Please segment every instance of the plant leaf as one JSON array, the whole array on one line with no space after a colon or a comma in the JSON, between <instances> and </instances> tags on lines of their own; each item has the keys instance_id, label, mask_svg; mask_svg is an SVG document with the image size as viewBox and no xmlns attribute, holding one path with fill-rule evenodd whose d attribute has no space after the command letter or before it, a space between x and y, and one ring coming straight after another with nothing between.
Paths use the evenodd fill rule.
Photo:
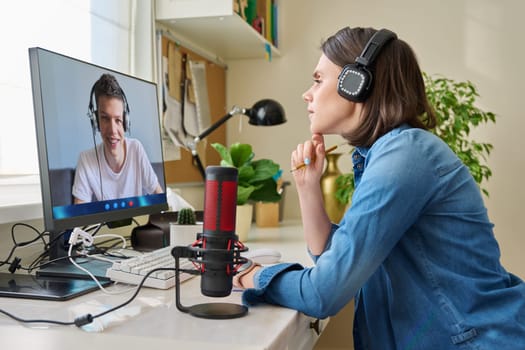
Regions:
<instances>
[{"instance_id":1,"label":"plant leaf","mask_svg":"<svg viewBox=\"0 0 525 350\"><path fill-rule=\"evenodd\" d=\"M230 153L233 165L236 167L240 167L245 164L251 161L254 155L253 156L252 146L248 144L235 143L230 146Z\"/></svg>"}]
</instances>

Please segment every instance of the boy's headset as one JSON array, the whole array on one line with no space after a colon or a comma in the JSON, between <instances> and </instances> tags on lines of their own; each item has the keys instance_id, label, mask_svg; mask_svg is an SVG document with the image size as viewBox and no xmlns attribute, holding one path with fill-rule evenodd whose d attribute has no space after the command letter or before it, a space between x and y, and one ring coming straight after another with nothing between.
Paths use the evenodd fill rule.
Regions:
<instances>
[{"instance_id":1,"label":"boy's headset","mask_svg":"<svg viewBox=\"0 0 525 350\"><path fill-rule=\"evenodd\" d=\"M100 132L100 126L99 122L98 111L95 107L96 103L94 96L94 92L97 82L96 82L91 89L89 105L88 106L88 111L87 115L90 120L94 136L98 130ZM120 88L124 105L123 120L123 128L124 132L128 132L130 129L129 106L124 91Z\"/></svg>"},{"instance_id":2,"label":"boy's headset","mask_svg":"<svg viewBox=\"0 0 525 350\"><path fill-rule=\"evenodd\" d=\"M339 95L353 102L361 102L365 101L372 88L373 76L369 68L371 66L382 47L386 45L389 41L398 38L395 33L386 29L381 29L374 34L367 43L359 57L356 58L355 63L345 65L338 79L338 91Z\"/></svg>"}]
</instances>

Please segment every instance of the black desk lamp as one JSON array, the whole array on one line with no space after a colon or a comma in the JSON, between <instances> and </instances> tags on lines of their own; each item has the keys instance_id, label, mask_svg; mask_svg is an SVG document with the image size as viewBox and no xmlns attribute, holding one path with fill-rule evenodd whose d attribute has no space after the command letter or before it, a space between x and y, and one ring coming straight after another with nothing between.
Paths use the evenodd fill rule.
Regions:
<instances>
[{"instance_id":1,"label":"black desk lamp","mask_svg":"<svg viewBox=\"0 0 525 350\"><path fill-rule=\"evenodd\" d=\"M247 109L234 106L231 111L196 137L194 139L188 146L190 148L194 162L198 168L203 179L205 179L205 170L196 149L198 142L206 137L232 117L237 114L242 114L249 117L249 124L259 126L269 126L281 124L286 122L285 113L283 107L277 101L270 99L264 99L255 103L252 107Z\"/></svg>"}]
</instances>

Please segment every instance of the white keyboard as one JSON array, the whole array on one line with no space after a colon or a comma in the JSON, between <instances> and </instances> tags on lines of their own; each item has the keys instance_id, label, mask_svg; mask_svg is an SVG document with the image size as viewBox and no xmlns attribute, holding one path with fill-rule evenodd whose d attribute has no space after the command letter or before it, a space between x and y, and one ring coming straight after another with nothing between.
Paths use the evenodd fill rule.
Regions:
<instances>
[{"instance_id":1,"label":"white keyboard","mask_svg":"<svg viewBox=\"0 0 525 350\"><path fill-rule=\"evenodd\" d=\"M147 287L162 289L168 289L175 286L175 260L171 253L172 247L164 247L144 254L139 256L121 260L113 263L112 267L107 269L106 274L112 281L138 285L143 279L148 272L156 268L172 268L173 270L158 271L151 274L146 280L143 285ZM179 260L180 269L196 269L192 262L185 258ZM185 281L196 275L181 272L179 276L181 282Z\"/></svg>"}]
</instances>

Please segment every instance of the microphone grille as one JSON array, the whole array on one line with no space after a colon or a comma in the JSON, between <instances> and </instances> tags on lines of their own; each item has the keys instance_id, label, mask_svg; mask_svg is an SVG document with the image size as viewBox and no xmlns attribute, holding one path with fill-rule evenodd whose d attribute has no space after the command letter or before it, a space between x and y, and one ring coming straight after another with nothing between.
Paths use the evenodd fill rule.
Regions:
<instances>
[{"instance_id":1,"label":"microphone grille","mask_svg":"<svg viewBox=\"0 0 525 350\"><path fill-rule=\"evenodd\" d=\"M235 232L236 207L237 197L237 180L238 172L236 168L231 167L209 166L206 170L205 199L204 208L204 217L203 228L205 232L209 231L218 232Z\"/></svg>"}]
</instances>

